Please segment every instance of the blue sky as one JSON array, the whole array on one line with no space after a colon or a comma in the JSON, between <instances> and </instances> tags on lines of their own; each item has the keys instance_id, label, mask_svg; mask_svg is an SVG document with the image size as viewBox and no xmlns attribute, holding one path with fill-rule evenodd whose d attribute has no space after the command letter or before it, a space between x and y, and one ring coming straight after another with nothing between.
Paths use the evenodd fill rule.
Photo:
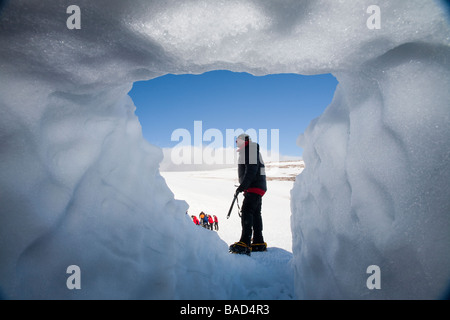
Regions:
<instances>
[{"instance_id":1,"label":"blue sky","mask_svg":"<svg viewBox=\"0 0 450 320\"><path fill-rule=\"evenodd\" d=\"M300 157L303 150L296 145L297 137L305 130L311 121L322 113L331 102L338 82L331 74L311 76L305 76L293 74L284 74L261 76L255 76L245 73L236 73L228 71L213 71L198 75L167 75L147 81L136 82L129 93L136 106L136 113L142 126L144 138L153 144L163 148L176 146L180 141L170 141L173 131L180 128L187 129L194 138L194 121L202 121L203 134L207 129L217 129L221 131L225 141L226 129L244 129L267 130L269 150L271 141L271 129L279 129L279 151L282 155ZM204 141L205 146L211 142Z\"/></svg>"}]
</instances>

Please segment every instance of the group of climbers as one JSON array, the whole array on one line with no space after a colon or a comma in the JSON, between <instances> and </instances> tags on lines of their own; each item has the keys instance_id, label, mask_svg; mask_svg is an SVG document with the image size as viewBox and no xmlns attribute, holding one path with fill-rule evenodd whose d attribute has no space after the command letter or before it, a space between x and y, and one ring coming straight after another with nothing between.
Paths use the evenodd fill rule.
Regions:
<instances>
[{"instance_id":1,"label":"group of climbers","mask_svg":"<svg viewBox=\"0 0 450 320\"><path fill-rule=\"evenodd\" d=\"M199 215L199 219L194 215L191 216L191 217L193 221L196 225L199 225L207 229L212 230L218 231L219 230L218 223L218 219L216 215L211 216L206 214L202 211Z\"/></svg>"}]
</instances>

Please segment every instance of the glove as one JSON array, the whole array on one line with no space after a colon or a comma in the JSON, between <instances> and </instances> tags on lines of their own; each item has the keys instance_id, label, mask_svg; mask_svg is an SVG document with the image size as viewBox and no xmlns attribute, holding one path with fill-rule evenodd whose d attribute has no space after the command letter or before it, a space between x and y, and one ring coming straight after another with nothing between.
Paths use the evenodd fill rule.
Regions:
<instances>
[{"instance_id":1,"label":"glove","mask_svg":"<svg viewBox=\"0 0 450 320\"><path fill-rule=\"evenodd\" d=\"M240 193L245 191L243 187L242 186L241 184L236 190L235 194L238 195Z\"/></svg>"}]
</instances>

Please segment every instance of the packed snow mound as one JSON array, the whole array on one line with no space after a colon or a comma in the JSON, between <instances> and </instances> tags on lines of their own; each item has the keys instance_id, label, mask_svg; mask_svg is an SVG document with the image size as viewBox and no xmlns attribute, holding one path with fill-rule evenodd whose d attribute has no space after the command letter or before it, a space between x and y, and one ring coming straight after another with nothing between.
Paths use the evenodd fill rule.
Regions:
<instances>
[{"instance_id":1,"label":"packed snow mound","mask_svg":"<svg viewBox=\"0 0 450 320\"><path fill-rule=\"evenodd\" d=\"M286 298L284 289L273 284L277 276L267 277L265 266L228 256L225 243L210 234L203 234L185 218L186 203L176 200L159 173L162 151L144 141L131 99L127 95L134 81L153 78L168 73L198 73L219 69L250 72L257 75L286 72L313 74L332 72L340 82L334 100L323 115L314 121L299 140L306 165L291 193L293 248L297 298L438 298L450 279L449 190L450 173L449 108L450 102L449 27L445 9L439 1L378 1L381 13L381 29L367 28L369 1L209 1L79 0L81 29L69 29L66 23L70 15L65 2L15 0L0 6L0 286L5 298L179 298L183 299ZM68 290L66 268L78 264L82 273L82 289ZM369 290L366 285L368 265L379 265L381 272L381 290Z\"/></svg>"}]
</instances>

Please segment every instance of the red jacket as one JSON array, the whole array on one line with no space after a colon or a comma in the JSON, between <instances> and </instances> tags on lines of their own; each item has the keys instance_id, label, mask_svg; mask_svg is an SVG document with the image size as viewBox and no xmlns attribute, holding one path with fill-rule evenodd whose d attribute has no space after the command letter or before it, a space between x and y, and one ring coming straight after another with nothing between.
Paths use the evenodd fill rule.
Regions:
<instances>
[{"instance_id":1,"label":"red jacket","mask_svg":"<svg viewBox=\"0 0 450 320\"><path fill-rule=\"evenodd\" d=\"M199 221L195 215L193 218L193 222L197 225L201 224L199 222Z\"/></svg>"},{"instance_id":2,"label":"red jacket","mask_svg":"<svg viewBox=\"0 0 450 320\"><path fill-rule=\"evenodd\" d=\"M208 222L211 224L214 222L211 216L208 217Z\"/></svg>"}]
</instances>

